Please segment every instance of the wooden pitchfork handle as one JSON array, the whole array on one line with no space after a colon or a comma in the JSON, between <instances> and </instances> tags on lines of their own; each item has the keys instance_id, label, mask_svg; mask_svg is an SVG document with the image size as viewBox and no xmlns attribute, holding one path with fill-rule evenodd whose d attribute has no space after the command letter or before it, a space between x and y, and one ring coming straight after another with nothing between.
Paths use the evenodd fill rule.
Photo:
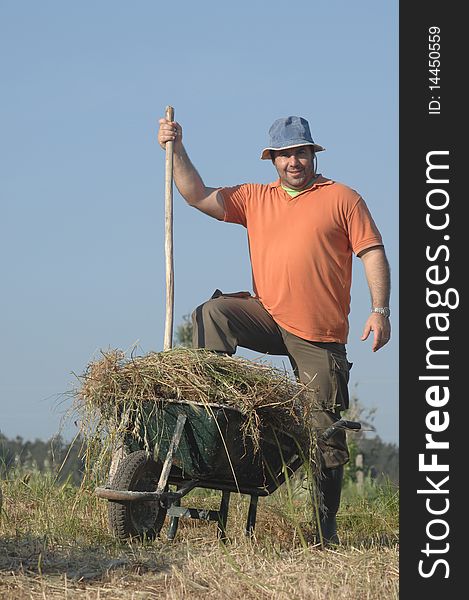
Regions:
<instances>
[{"instance_id":1,"label":"wooden pitchfork handle","mask_svg":"<svg viewBox=\"0 0 469 600\"><path fill-rule=\"evenodd\" d=\"M166 152L165 169L165 242L166 286L166 311L165 322L164 345L164 350L172 349L173 325L174 295L174 270L173 247L173 145L173 141L167 141L165 147ZM165 116L167 120L174 121L174 108L167 105Z\"/></svg>"}]
</instances>

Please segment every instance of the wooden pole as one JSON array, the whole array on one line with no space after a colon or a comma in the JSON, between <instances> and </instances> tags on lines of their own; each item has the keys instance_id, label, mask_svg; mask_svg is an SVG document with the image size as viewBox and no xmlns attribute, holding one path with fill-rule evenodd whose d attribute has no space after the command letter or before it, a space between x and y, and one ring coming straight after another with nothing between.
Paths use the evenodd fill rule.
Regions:
<instances>
[{"instance_id":1,"label":"wooden pole","mask_svg":"<svg viewBox=\"0 0 469 600\"><path fill-rule=\"evenodd\" d=\"M164 350L172 349L173 325L174 293L174 274L173 251L173 141L167 141L165 148L166 152L165 171L165 248L166 270L166 311L164 341ZM174 121L174 108L170 106L166 106L166 119Z\"/></svg>"}]
</instances>

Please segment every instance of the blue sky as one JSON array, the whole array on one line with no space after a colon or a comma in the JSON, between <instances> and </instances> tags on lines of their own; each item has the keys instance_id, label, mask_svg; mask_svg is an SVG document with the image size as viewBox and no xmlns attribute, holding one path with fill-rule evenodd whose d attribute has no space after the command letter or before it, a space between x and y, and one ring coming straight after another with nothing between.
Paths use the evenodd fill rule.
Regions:
<instances>
[{"instance_id":1,"label":"blue sky","mask_svg":"<svg viewBox=\"0 0 469 600\"><path fill-rule=\"evenodd\" d=\"M9 437L48 438L59 430L61 417L69 402L61 396L75 384L73 373L81 373L102 349L136 347L139 354L163 348L165 310L164 209L164 153L156 143L157 122L169 103L175 108L176 119L183 125L186 148L208 186L273 181L276 175L270 162L258 160L272 122L280 116L301 115L309 120L314 139L327 149L319 155L319 171L358 190L364 197L383 236L392 271L392 342L376 354L359 338L370 307L369 294L360 261L355 258L348 354L353 364L350 387L367 409L376 408L375 425L382 440L398 443L398 2L359 1L295 2L182 3L102 1L76 3L53 0L16 2L5 0L0 4L0 65L2 96L0 116L1 274L1 324L0 431ZM175 325L218 288L225 291L252 290L245 229L217 222L186 206L176 191L174 195ZM70 422L63 431L69 438L76 430ZM287 366L287 360L274 359L274 364Z\"/></svg>"}]
</instances>

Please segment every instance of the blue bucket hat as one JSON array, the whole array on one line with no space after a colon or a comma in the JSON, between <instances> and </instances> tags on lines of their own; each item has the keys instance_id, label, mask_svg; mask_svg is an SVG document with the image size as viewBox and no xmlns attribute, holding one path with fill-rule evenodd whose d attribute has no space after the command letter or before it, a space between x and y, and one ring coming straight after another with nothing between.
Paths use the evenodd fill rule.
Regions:
<instances>
[{"instance_id":1,"label":"blue bucket hat","mask_svg":"<svg viewBox=\"0 0 469 600\"><path fill-rule=\"evenodd\" d=\"M308 145L313 146L313 152L325 151L325 148L315 143L312 138L308 122L306 119L296 116L289 116L289 117L277 119L272 125L269 130L270 140L270 146L263 150L261 156L263 160L271 158L270 151L291 148Z\"/></svg>"}]
</instances>

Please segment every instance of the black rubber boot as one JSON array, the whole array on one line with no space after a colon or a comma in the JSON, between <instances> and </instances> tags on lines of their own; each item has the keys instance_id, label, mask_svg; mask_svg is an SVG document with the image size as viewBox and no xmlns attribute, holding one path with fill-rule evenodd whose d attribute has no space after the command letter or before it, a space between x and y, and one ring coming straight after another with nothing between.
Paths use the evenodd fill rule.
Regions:
<instances>
[{"instance_id":1,"label":"black rubber boot","mask_svg":"<svg viewBox=\"0 0 469 600\"><path fill-rule=\"evenodd\" d=\"M320 526L322 538L322 543L324 546L332 544L339 544L339 539L337 533L336 515L338 511L340 503L343 475L343 466L332 469L324 469L323 476L320 482L320 489L322 493L323 501L323 510L320 520ZM321 537L318 531L318 542L321 543Z\"/></svg>"}]
</instances>

